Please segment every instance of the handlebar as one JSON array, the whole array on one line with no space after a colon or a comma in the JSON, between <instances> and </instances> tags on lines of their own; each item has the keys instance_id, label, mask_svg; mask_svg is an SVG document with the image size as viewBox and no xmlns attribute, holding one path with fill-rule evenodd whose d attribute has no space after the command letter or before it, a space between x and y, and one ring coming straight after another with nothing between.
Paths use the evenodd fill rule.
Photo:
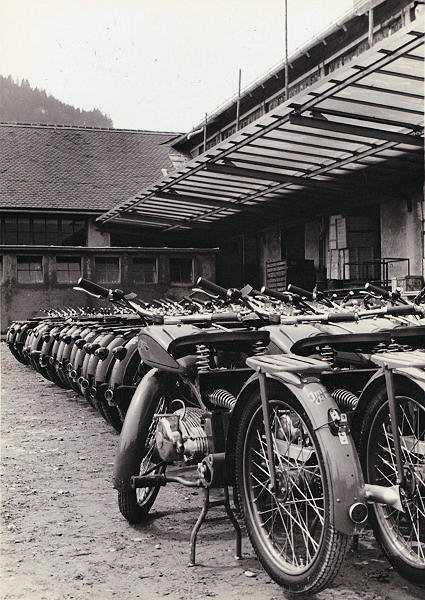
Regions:
<instances>
[{"instance_id":1,"label":"handlebar","mask_svg":"<svg viewBox=\"0 0 425 600\"><path fill-rule=\"evenodd\" d=\"M313 299L313 293L309 291L299 287L292 284L287 285L287 290L292 293L297 294L302 297L308 298L309 299Z\"/></svg>"},{"instance_id":2,"label":"handlebar","mask_svg":"<svg viewBox=\"0 0 425 600\"><path fill-rule=\"evenodd\" d=\"M200 276L197 280L196 285L201 288L215 295L225 299L228 298L227 289L220 286L215 283L208 280Z\"/></svg>"},{"instance_id":3,"label":"handlebar","mask_svg":"<svg viewBox=\"0 0 425 600\"><path fill-rule=\"evenodd\" d=\"M334 312L324 313L320 315L304 315L286 318L282 316L281 323L292 324L306 322L315 322L328 323L349 322L356 321L360 318L367 317L389 316L420 315L424 315L423 311L414 305L400 305L364 311L354 312Z\"/></svg>"},{"instance_id":4,"label":"handlebar","mask_svg":"<svg viewBox=\"0 0 425 600\"><path fill-rule=\"evenodd\" d=\"M83 291L89 294L99 298L105 298L105 299L109 297L109 289L103 287L89 280L82 278L80 278L77 283L77 286L74 286L74 289Z\"/></svg>"},{"instance_id":5,"label":"handlebar","mask_svg":"<svg viewBox=\"0 0 425 600\"><path fill-rule=\"evenodd\" d=\"M391 293L384 289L374 285L375 284L367 283L364 285L365 289L378 295L381 296L386 299L391 299Z\"/></svg>"},{"instance_id":6,"label":"handlebar","mask_svg":"<svg viewBox=\"0 0 425 600\"><path fill-rule=\"evenodd\" d=\"M261 289L261 293L272 298L286 302L291 299L292 296L286 293L287 294L280 292L267 288L266 286L262 286Z\"/></svg>"}]
</instances>

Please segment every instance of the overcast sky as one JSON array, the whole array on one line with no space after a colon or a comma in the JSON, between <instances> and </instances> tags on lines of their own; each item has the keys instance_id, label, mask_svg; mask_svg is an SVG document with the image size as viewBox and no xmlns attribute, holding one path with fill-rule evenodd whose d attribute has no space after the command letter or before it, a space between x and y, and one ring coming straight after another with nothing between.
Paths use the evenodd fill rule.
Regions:
<instances>
[{"instance_id":1,"label":"overcast sky","mask_svg":"<svg viewBox=\"0 0 425 600\"><path fill-rule=\"evenodd\" d=\"M97 107L112 118L115 127L169 131L188 131L238 90L238 69L242 68L242 85L246 86L284 58L284 0L0 0L0 74L28 79L32 86L42 88L62 101L87 110ZM353 7L354 0L288 0L289 54Z\"/></svg>"}]
</instances>

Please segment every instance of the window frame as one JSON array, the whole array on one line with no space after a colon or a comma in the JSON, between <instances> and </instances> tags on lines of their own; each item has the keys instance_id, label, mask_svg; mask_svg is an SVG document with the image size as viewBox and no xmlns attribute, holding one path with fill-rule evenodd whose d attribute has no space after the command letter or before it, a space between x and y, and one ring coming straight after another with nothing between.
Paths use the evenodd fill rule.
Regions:
<instances>
[{"instance_id":1,"label":"window frame","mask_svg":"<svg viewBox=\"0 0 425 600\"><path fill-rule=\"evenodd\" d=\"M73 284L78 282L78 280L82 275L82 263L81 256L63 255L55 255L55 263L56 283L59 285L68 285ZM65 264L65 258L68 264L74 262L79 264L78 276L76 280L66 281L60 281L58 274L59 272L63 272L70 273L74 271L72 270L58 269L58 260L59 258L59 265L61 261Z\"/></svg>"},{"instance_id":2,"label":"window frame","mask_svg":"<svg viewBox=\"0 0 425 600\"><path fill-rule=\"evenodd\" d=\"M55 217L43 214L27 215L23 214L0 215L0 243L4 245L18 246L25 245L70 247L77 246L87 247L88 243L88 219L83 216L59 216ZM84 240L77 240L77 242L63 244L65 240L76 235L82 231ZM67 222L71 223L72 232L65 231L65 226ZM26 221L25 227L19 227L19 221ZM83 225L78 229L77 224ZM42 241L39 240L40 236Z\"/></svg>"},{"instance_id":3,"label":"window frame","mask_svg":"<svg viewBox=\"0 0 425 600\"><path fill-rule=\"evenodd\" d=\"M121 283L122 276L121 267L121 257L116 255L111 256L107 255L99 255L94 257L94 282L101 284L117 284ZM99 259L101 260L114 259L118 260L118 280L107 280L98 278L97 271L97 266L96 264Z\"/></svg>"},{"instance_id":4,"label":"window frame","mask_svg":"<svg viewBox=\"0 0 425 600\"><path fill-rule=\"evenodd\" d=\"M153 256L132 256L132 278L135 284L142 285L154 285L158 283L158 259L156 256L152 257ZM146 261L153 261L153 277L152 281L143 281L137 278L136 274L138 271L136 270L137 260L141 261L145 260Z\"/></svg>"},{"instance_id":5,"label":"window frame","mask_svg":"<svg viewBox=\"0 0 425 600\"><path fill-rule=\"evenodd\" d=\"M170 285L179 286L185 286L194 284L195 274L195 263L194 256L177 255L169 257L169 281ZM191 261L191 279L188 281L173 281L172 274L172 260L186 260Z\"/></svg>"},{"instance_id":6,"label":"window frame","mask_svg":"<svg viewBox=\"0 0 425 600\"><path fill-rule=\"evenodd\" d=\"M33 255L17 255L16 260L16 280L17 284L22 285L40 285L44 283L44 271L43 256ZM21 281L19 278L19 273L28 273L32 272L41 273L41 277L40 280L34 281ZM37 263L41 264L41 269L20 269L18 264L26 264Z\"/></svg>"}]
</instances>

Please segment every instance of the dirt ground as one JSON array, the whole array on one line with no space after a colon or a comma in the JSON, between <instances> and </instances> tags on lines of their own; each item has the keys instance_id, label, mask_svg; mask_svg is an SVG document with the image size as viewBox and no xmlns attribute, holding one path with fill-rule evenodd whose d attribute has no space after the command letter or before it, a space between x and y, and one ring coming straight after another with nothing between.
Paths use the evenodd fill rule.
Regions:
<instances>
[{"instance_id":1,"label":"dirt ground","mask_svg":"<svg viewBox=\"0 0 425 600\"><path fill-rule=\"evenodd\" d=\"M243 539L243 561L234 560L234 536L228 522L217 518L222 513L211 511L212 521L201 529L197 549L200 566L188 568L190 531L200 511L201 497L197 491L171 485L160 492L148 523L142 526L130 526L118 512L115 490L111 486L112 468L118 437L94 410L73 392L61 390L13 358L6 345L1 343L2 374L2 537L2 570L1 599L8 600L158 599L192 600L211 597L217 600L255 599L282 600L289 597L263 572L245 535ZM382 556L369 532L361 535L358 550L350 550L345 565L332 587L316 596L317 600L418 600L424 593L397 576ZM248 578L246 571L255 574Z\"/></svg>"}]
</instances>

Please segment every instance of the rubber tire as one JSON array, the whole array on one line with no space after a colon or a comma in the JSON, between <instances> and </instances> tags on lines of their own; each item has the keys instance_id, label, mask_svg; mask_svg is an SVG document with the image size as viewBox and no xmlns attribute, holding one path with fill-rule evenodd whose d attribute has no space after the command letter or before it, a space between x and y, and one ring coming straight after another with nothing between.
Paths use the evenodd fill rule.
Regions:
<instances>
[{"instance_id":1,"label":"rubber tire","mask_svg":"<svg viewBox=\"0 0 425 600\"><path fill-rule=\"evenodd\" d=\"M375 535L377 541L388 560L397 572L411 582L419 586L425 587L425 566L422 568L417 568L406 562L402 556L397 552L380 523L380 517L376 510L375 505L371 504L369 507L369 520ZM368 456L369 440L374 439L374 434L373 427L374 421L378 414L382 409L383 405L387 403L387 395L385 385L383 385L376 393L369 402L362 418L362 424L360 433L359 452L365 479L369 483L375 483L369 480ZM425 411L425 399L424 392L410 381L406 380L395 379L395 396L413 398Z\"/></svg>"},{"instance_id":2,"label":"rubber tire","mask_svg":"<svg viewBox=\"0 0 425 600\"><path fill-rule=\"evenodd\" d=\"M316 593L328 586L332 581L339 571L344 560L351 537L336 531L330 522L331 508L326 476L322 477L322 482L325 500L325 523L322 537L317 555L310 567L302 573L296 574L284 571L279 565L268 553L260 534L261 526L252 519L251 512L246 506L250 499L246 491L246 484L249 488L250 483L246 481L244 467L246 447L250 426L257 415L262 420L262 415L260 394L258 389L247 402L241 415L236 444L236 483L239 500L248 535L257 557L266 571L274 581L291 593ZM322 472L326 473L323 456L320 445L308 416L294 397L286 392L279 386L271 383L268 392L270 402L283 402L300 416L309 430L310 439L314 441Z\"/></svg>"},{"instance_id":3,"label":"rubber tire","mask_svg":"<svg viewBox=\"0 0 425 600\"><path fill-rule=\"evenodd\" d=\"M120 512L130 523L135 524L143 522L146 518L155 501L159 491L160 487L152 488L149 494L143 503L139 503L137 499L136 490L118 490L118 504ZM144 399L143 406L141 412L143 420L140 428L142 432L141 442L137 449L139 453L138 462L141 463L143 456L143 450L145 446L150 427L152 423L154 414L158 412L158 408L163 398L163 394L158 394ZM166 468L161 468L160 472L163 473ZM138 472L133 475L139 475ZM161 411L166 412L166 409Z\"/></svg>"}]
</instances>

